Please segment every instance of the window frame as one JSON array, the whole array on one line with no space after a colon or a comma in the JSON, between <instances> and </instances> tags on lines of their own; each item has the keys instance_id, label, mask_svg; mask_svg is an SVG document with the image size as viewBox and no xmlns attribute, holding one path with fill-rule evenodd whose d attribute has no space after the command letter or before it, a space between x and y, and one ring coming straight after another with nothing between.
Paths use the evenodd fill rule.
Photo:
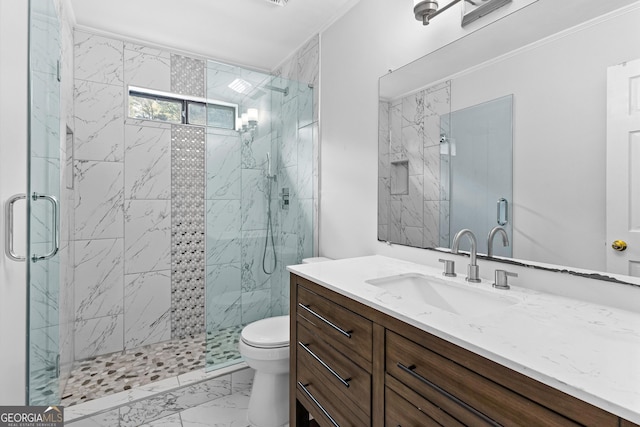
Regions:
<instances>
[{"instance_id":1,"label":"window frame","mask_svg":"<svg viewBox=\"0 0 640 427\"><path fill-rule=\"evenodd\" d=\"M147 120L161 123L176 124L181 124L195 126L214 127L218 129L232 130L236 130L236 125L235 120L238 116L239 105L237 104L217 100L178 94L133 86L129 86L127 100L127 117L136 120ZM181 122L166 121L147 118L130 117L130 97L132 96L156 100L158 101L177 102L181 104ZM234 113L234 121L229 128L214 126L210 126L208 122L208 105L213 105L233 109ZM189 123L189 104L202 105L205 109L205 125Z\"/></svg>"}]
</instances>

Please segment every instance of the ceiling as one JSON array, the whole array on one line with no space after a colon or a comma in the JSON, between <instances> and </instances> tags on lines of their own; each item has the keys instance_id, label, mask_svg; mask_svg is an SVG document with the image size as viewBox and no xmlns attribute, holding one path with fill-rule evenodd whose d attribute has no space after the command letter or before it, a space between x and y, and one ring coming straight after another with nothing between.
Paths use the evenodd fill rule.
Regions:
<instances>
[{"instance_id":1,"label":"ceiling","mask_svg":"<svg viewBox=\"0 0 640 427\"><path fill-rule=\"evenodd\" d=\"M324 29L356 4L358 0L289 0L286 6L282 7L265 0L70 0L78 26L115 34L127 38L201 55L210 58L269 71L274 69L315 34Z\"/></svg>"}]
</instances>

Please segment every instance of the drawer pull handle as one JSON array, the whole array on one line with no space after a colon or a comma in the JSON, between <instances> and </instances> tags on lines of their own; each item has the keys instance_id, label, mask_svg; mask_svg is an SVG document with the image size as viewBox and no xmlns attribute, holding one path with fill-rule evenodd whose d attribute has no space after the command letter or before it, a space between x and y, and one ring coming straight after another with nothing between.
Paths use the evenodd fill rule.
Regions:
<instances>
[{"instance_id":1,"label":"drawer pull handle","mask_svg":"<svg viewBox=\"0 0 640 427\"><path fill-rule=\"evenodd\" d=\"M414 371L416 367L414 364L409 367L407 367L398 361L397 367L408 374L432 388L447 398L451 400L485 421L491 425L498 427L501 425L494 421L456 397L446 391L437 385L428 380Z\"/></svg>"},{"instance_id":2,"label":"drawer pull handle","mask_svg":"<svg viewBox=\"0 0 640 427\"><path fill-rule=\"evenodd\" d=\"M349 388L350 384L351 378L344 379L334 370L318 356L305 344L299 341L298 344L318 362L325 368L341 382L345 387Z\"/></svg>"},{"instance_id":3,"label":"drawer pull handle","mask_svg":"<svg viewBox=\"0 0 640 427\"><path fill-rule=\"evenodd\" d=\"M298 381L297 384L322 412L331 422L335 427L341 427L337 423L324 408L310 392L305 385ZM307 386L309 385L308 383Z\"/></svg>"},{"instance_id":4,"label":"drawer pull handle","mask_svg":"<svg viewBox=\"0 0 640 427\"><path fill-rule=\"evenodd\" d=\"M305 310L334 329L341 333L343 335L350 339L351 337L351 331L346 331L343 329L337 326L322 316L312 310L307 306L301 303L297 304Z\"/></svg>"}]
</instances>

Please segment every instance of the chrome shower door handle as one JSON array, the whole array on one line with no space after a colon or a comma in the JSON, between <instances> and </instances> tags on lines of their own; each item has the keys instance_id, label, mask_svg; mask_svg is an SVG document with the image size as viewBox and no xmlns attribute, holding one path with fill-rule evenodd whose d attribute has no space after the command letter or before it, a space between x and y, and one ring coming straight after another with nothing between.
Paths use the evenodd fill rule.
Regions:
<instances>
[{"instance_id":1,"label":"chrome shower door handle","mask_svg":"<svg viewBox=\"0 0 640 427\"><path fill-rule=\"evenodd\" d=\"M34 202L43 199L48 201L52 204L53 210L52 215L53 213L52 234L53 246L52 250L48 253L44 255L38 255L34 254L31 258L34 263L40 261L49 259L56 255L59 249L59 210L60 208L58 200L53 196L48 195L40 194L33 192L32 199Z\"/></svg>"},{"instance_id":2,"label":"chrome shower door handle","mask_svg":"<svg viewBox=\"0 0 640 427\"><path fill-rule=\"evenodd\" d=\"M26 260L26 256L20 256L15 253L14 248L14 204L19 200L26 199L26 194L16 194L8 199L5 206L5 252L7 257L11 260L21 262Z\"/></svg>"},{"instance_id":3,"label":"chrome shower door handle","mask_svg":"<svg viewBox=\"0 0 640 427\"><path fill-rule=\"evenodd\" d=\"M497 225L503 226L507 224L509 215L508 211L509 209L508 205L508 201L504 198L500 198L497 202Z\"/></svg>"}]
</instances>

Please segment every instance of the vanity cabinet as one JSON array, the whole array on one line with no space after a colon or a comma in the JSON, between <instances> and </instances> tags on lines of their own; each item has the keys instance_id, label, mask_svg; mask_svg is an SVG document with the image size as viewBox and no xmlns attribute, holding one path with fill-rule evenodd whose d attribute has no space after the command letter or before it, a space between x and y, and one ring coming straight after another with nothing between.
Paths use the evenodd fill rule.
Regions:
<instances>
[{"instance_id":1,"label":"vanity cabinet","mask_svg":"<svg viewBox=\"0 0 640 427\"><path fill-rule=\"evenodd\" d=\"M320 427L351 426L395 427L426 426L567 426L630 427L635 426L614 415L476 354L301 277L291 274L291 418L291 427L308 427L310 414Z\"/></svg>"}]
</instances>

